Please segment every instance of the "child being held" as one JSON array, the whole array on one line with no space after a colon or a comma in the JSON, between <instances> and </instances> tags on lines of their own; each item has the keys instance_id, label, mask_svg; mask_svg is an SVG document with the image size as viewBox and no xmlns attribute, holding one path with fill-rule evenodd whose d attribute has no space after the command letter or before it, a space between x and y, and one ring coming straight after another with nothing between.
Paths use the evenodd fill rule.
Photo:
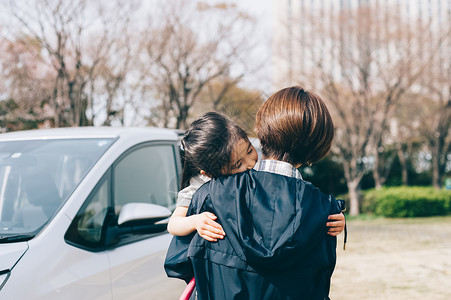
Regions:
<instances>
[{"instance_id":1,"label":"child being held","mask_svg":"<svg viewBox=\"0 0 451 300\"><path fill-rule=\"evenodd\" d=\"M196 215L186 216L194 192L201 186L212 178L244 172L254 167L258 159L257 151L250 142L245 131L231 121L227 116L214 112L210 112L203 115L192 123L181 141L182 145L184 164L182 179L182 190L178 193L177 206L169 220L168 229L169 233L176 236L184 236L196 231L202 238L213 242L224 238L225 233L221 225L215 221L217 216L209 212L205 212ZM330 222L325 224L330 227L328 235L336 236L343 231L345 223L343 214L329 215Z\"/></svg>"}]
</instances>

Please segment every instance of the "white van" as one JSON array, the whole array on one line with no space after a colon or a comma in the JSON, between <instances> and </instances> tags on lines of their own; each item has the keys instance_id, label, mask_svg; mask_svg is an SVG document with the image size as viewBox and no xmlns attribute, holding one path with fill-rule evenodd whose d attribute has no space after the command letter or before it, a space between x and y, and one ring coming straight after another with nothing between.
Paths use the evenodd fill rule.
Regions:
<instances>
[{"instance_id":1,"label":"white van","mask_svg":"<svg viewBox=\"0 0 451 300\"><path fill-rule=\"evenodd\" d=\"M163 262L171 237L166 231L167 221L175 205L181 171L178 147L178 134L173 130L149 128L101 128L85 127L26 131L0 134L0 299L90 299L177 299L181 294L185 285L181 280L167 278L163 268Z\"/></svg>"}]
</instances>

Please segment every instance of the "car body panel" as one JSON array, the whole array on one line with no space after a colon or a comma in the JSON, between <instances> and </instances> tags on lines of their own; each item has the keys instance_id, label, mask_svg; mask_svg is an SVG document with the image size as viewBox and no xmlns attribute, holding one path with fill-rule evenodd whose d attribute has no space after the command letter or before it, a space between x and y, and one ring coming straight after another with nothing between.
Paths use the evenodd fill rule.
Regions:
<instances>
[{"instance_id":1,"label":"car body panel","mask_svg":"<svg viewBox=\"0 0 451 300\"><path fill-rule=\"evenodd\" d=\"M181 292L186 285L183 281L176 279L168 279L164 270L164 262L166 251L172 237L170 235L164 234L151 239L146 239L138 242L132 245L127 245L108 251L109 259L111 266L112 291L114 299L126 299L130 300L147 299L157 300L176 299L181 295ZM146 280L137 280L131 281L132 277L128 276L124 276L124 274L132 274L137 278L146 278ZM125 263L130 257L134 257L133 261ZM147 287L151 285L154 287L149 291ZM142 295L135 291L143 291Z\"/></svg>"},{"instance_id":2,"label":"car body panel","mask_svg":"<svg viewBox=\"0 0 451 300\"><path fill-rule=\"evenodd\" d=\"M0 271L5 270L11 270L16 263L28 249L28 243L26 242L17 242L19 243L1 244L0 245Z\"/></svg>"},{"instance_id":3,"label":"car body panel","mask_svg":"<svg viewBox=\"0 0 451 300\"><path fill-rule=\"evenodd\" d=\"M70 246L63 239L64 234L71 221L64 215L58 215L46 229L42 231L40 235L29 241L29 250L14 267L6 284L0 292L0 299L46 299L112 299L111 294L108 257L103 253L93 253Z\"/></svg>"},{"instance_id":4,"label":"car body panel","mask_svg":"<svg viewBox=\"0 0 451 300\"><path fill-rule=\"evenodd\" d=\"M167 232L156 234L129 244L122 245L105 251L93 252L69 244L63 239L69 226L90 194L104 175L123 153L141 143L158 142L165 142L176 145L179 135L172 130L164 129L136 128L107 128L71 128L44 130L38 130L0 134L0 142L34 139L100 138L112 138L117 139L98 160L58 211L35 237L27 242L0 244L0 270L11 270L10 275L0 292L0 299L93 299L97 300L110 299L173 299L180 295L185 285L182 281L167 278L163 268L163 262L171 237ZM177 155L177 174L181 174L180 161Z\"/></svg>"}]
</instances>

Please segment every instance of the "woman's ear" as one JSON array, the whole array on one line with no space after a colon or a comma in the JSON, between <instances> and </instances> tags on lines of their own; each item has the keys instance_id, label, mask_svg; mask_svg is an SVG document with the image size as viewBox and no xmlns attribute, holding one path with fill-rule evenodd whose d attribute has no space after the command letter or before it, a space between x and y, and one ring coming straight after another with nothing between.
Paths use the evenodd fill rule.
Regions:
<instances>
[{"instance_id":1,"label":"woman's ear","mask_svg":"<svg viewBox=\"0 0 451 300\"><path fill-rule=\"evenodd\" d=\"M211 176L203 170L200 170L200 174L211 178Z\"/></svg>"}]
</instances>

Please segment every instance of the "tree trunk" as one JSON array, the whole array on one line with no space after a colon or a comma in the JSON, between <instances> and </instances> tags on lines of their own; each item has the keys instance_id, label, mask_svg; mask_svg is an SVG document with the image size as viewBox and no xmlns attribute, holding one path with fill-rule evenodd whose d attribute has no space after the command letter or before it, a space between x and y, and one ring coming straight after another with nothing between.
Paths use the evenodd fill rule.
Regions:
<instances>
[{"instance_id":1,"label":"tree trunk","mask_svg":"<svg viewBox=\"0 0 451 300\"><path fill-rule=\"evenodd\" d=\"M86 111L87 111L88 103L87 96L85 97L83 97L81 101L80 121L79 127L80 126L89 126L91 125L90 121L87 116Z\"/></svg>"},{"instance_id":2,"label":"tree trunk","mask_svg":"<svg viewBox=\"0 0 451 300\"><path fill-rule=\"evenodd\" d=\"M360 210L360 205L359 201L358 188L362 176L357 175L356 170L352 166L356 167L356 160L352 158L348 160L345 158L343 165L344 175L346 180L350 202L350 215L354 216L359 214Z\"/></svg>"},{"instance_id":3,"label":"tree trunk","mask_svg":"<svg viewBox=\"0 0 451 300\"><path fill-rule=\"evenodd\" d=\"M432 158L432 185L437 189L441 189L442 183L442 173L440 169L440 164L438 155L433 155Z\"/></svg>"},{"instance_id":4,"label":"tree trunk","mask_svg":"<svg viewBox=\"0 0 451 300\"><path fill-rule=\"evenodd\" d=\"M187 122L188 114L188 108L186 107L182 107L179 112L179 114L177 117L176 129L186 129L188 126Z\"/></svg>"},{"instance_id":5,"label":"tree trunk","mask_svg":"<svg viewBox=\"0 0 451 300\"><path fill-rule=\"evenodd\" d=\"M432 138L429 142L429 146L431 151L432 175L432 185L437 189L441 189L442 185L442 179L444 172L444 165L447 162L442 162L441 156L444 149L444 143L443 134L441 137L439 133L436 133L436 136L432 137Z\"/></svg>"},{"instance_id":6,"label":"tree trunk","mask_svg":"<svg viewBox=\"0 0 451 300\"><path fill-rule=\"evenodd\" d=\"M106 118L103 124L105 126L111 126L111 122L112 110L113 97L114 97L111 92L107 91L108 95L106 101L106 108L105 106L106 114ZM107 90L109 90L109 88L107 85Z\"/></svg>"},{"instance_id":7,"label":"tree trunk","mask_svg":"<svg viewBox=\"0 0 451 300\"><path fill-rule=\"evenodd\" d=\"M51 102L51 104L53 107L54 112L53 121L54 122L53 127L58 128L60 124L59 106L58 104L59 90L58 86L60 77L57 77L55 83L53 90Z\"/></svg>"},{"instance_id":8,"label":"tree trunk","mask_svg":"<svg viewBox=\"0 0 451 300\"><path fill-rule=\"evenodd\" d=\"M373 177L376 189L379 190L382 188L382 180L379 171L378 165L375 164L374 168L372 174L373 172Z\"/></svg>"},{"instance_id":9,"label":"tree trunk","mask_svg":"<svg viewBox=\"0 0 451 300\"><path fill-rule=\"evenodd\" d=\"M347 184L350 202L350 214L351 216L355 216L359 214L360 209L359 208L359 203L358 190L359 180L355 179L351 181L347 181Z\"/></svg>"},{"instance_id":10,"label":"tree trunk","mask_svg":"<svg viewBox=\"0 0 451 300\"><path fill-rule=\"evenodd\" d=\"M374 167L372 172L376 190L380 190L386 181L391 169L392 164L396 154L394 153L387 153L386 152L384 156L384 151L378 151L382 147L382 143L380 143L377 148L373 155L374 157Z\"/></svg>"},{"instance_id":11,"label":"tree trunk","mask_svg":"<svg viewBox=\"0 0 451 300\"><path fill-rule=\"evenodd\" d=\"M375 152L374 150L373 158L374 156L374 163L373 172L372 172L375 185L375 187L377 190L381 189L382 185L382 181L379 170L379 162L380 158L379 157L379 152L377 148Z\"/></svg>"},{"instance_id":12,"label":"tree trunk","mask_svg":"<svg viewBox=\"0 0 451 300\"><path fill-rule=\"evenodd\" d=\"M407 164L405 154L400 145L397 150L400 163L402 171L402 184L406 186L408 185L408 179Z\"/></svg>"},{"instance_id":13,"label":"tree trunk","mask_svg":"<svg viewBox=\"0 0 451 300\"><path fill-rule=\"evenodd\" d=\"M69 103L70 110L65 117L66 118L66 122L72 127L76 126L76 101L74 98L74 86L75 82L67 78L67 88L68 88L67 92L67 96Z\"/></svg>"}]
</instances>

